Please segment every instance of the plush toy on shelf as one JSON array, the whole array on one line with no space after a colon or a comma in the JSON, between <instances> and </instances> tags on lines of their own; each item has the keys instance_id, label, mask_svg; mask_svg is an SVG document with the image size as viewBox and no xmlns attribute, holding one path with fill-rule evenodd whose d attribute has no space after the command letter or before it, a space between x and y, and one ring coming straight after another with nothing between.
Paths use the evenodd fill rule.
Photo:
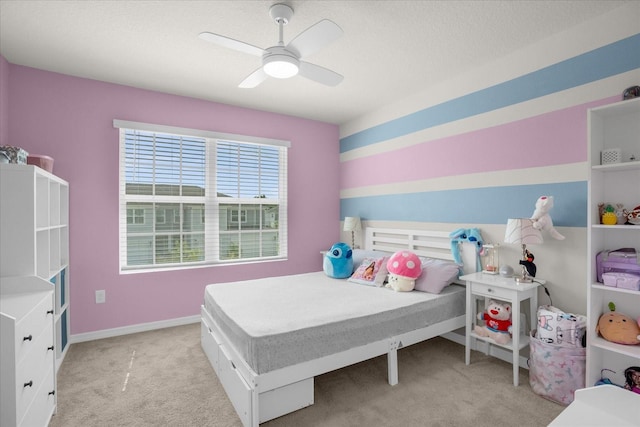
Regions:
<instances>
[{"instance_id":1,"label":"plush toy on shelf","mask_svg":"<svg viewBox=\"0 0 640 427\"><path fill-rule=\"evenodd\" d=\"M553 208L554 202L553 196L540 196L536 202L534 212L530 219L533 219L533 228L543 231L547 231L552 237L558 240L563 240L566 238L554 228L552 220L549 211Z\"/></svg>"},{"instance_id":2,"label":"plush toy on shelf","mask_svg":"<svg viewBox=\"0 0 640 427\"><path fill-rule=\"evenodd\" d=\"M326 254L325 254L323 262L323 270L327 276L340 279L350 277L353 272L353 262L352 249L345 243L339 242L334 244Z\"/></svg>"},{"instance_id":3,"label":"plush toy on shelf","mask_svg":"<svg viewBox=\"0 0 640 427\"><path fill-rule=\"evenodd\" d=\"M511 338L512 327L511 312L511 304L490 300L488 305L486 311L482 313L478 313L478 319L484 321L486 325L475 325L474 332L481 337L487 337L492 339L499 344L505 344L509 342Z\"/></svg>"},{"instance_id":4,"label":"plush toy on shelf","mask_svg":"<svg viewBox=\"0 0 640 427\"><path fill-rule=\"evenodd\" d=\"M615 303L609 302L608 306L611 311L601 315L597 325L596 330L605 340L619 344L632 345L640 345L640 327L639 323L629 316L616 311Z\"/></svg>"}]
</instances>

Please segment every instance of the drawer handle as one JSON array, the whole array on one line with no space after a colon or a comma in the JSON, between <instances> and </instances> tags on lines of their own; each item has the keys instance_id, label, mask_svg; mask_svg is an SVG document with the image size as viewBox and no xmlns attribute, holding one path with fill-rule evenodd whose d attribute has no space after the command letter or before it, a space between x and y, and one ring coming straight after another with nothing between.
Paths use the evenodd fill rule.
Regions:
<instances>
[{"instance_id":1,"label":"drawer handle","mask_svg":"<svg viewBox=\"0 0 640 427\"><path fill-rule=\"evenodd\" d=\"M33 338L31 334L23 338L23 341L32 341L32 337Z\"/></svg>"},{"instance_id":2,"label":"drawer handle","mask_svg":"<svg viewBox=\"0 0 640 427\"><path fill-rule=\"evenodd\" d=\"M48 346L47 350L51 350L52 352L54 350L54 346L53 345L49 347Z\"/></svg>"},{"instance_id":3,"label":"drawer handle","mask_svg":"<svg viewBox=\"0 0 640 427\"><path fill-rule=\"evenodd\" d=\"M51 391L47 394L50 395L55 395L55 390Z\"/></svg>"},{"instance_id":4,"label":"drawer handle","mask_svg":"<svg viewBox=\"0 0 640 427\"><path fill-rule=\"evenodd\" d=\"M24 383L24 388L28 387L32 387L33 386L33 382L32 380L26 383Z\"/></svg>"},{"instance_id":5,"label":"drawer handle","mask_svg":"<svg viewBox=\"0 0 640 427\"><path fill-rule=\"evenodd\" d=\"M491 288L487 288L488 293L489 292L493 292L493 289Z\"/></svg>"},{"instance_id":6,"label":"drawer handle","mask_svg":"<svg viewBox=\"0 0 640 427\"><path fill-rule=\"evenodd\" d=\"M49 314L53 314L55 312L53 310L49 310L45 313Z\"/></svg>"}]
</instances>

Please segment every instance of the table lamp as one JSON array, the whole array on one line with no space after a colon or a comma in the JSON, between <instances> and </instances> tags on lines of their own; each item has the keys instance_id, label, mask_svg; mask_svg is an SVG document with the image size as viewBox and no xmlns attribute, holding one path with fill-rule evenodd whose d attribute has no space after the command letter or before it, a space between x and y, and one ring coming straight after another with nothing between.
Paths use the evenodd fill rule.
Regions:
<instances>
[{"instance_id":1,"label":"table lamp","mask_svg":"<svg viewBox=\"0 0 640 427\"><path fill-rule=\"evenodd\" d=\"M361 230L361 221L359 217L345 217L343 231L351 231L352 243L352 249L355 249L355 231Z\"/></svg>"},{"instance_id":2,"label":"table lamp","mask_svg":"<svg viewBox=\"0 0 640 427\"><path fill-rule=\"evenodd\" d=\"M532 282L532 275L535 276L535 266L529 258L532 257L526 248L526 244L542 244L543 240L541 232L533 227L533 220L526 218L509 218L507 225L504 239L505 243L522 244L522 259L519 263L523 266L521 275L515 277L517 283L528 283ZM528 264L532 265L534 270L533 274L530 274L527 268Z\"/></svg>"}]
</instances>

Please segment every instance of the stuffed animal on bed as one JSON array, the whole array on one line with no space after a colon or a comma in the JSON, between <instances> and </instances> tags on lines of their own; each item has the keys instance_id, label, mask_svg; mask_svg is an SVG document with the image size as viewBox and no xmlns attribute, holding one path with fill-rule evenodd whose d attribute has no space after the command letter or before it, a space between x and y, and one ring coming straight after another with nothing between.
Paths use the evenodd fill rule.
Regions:
<instances>
[{"instance_id":1,"label":"stuffed animal on bed","mask_svg":"<svg viewBox=\"0 0 640 427\"><path fill-rule=\"evenodd\" d=\"M476 334L482 337L487 337L493 339L496 343L505 344L509 342L511 338L512 327L511 314L511 305L507 303L502 303L494 300L490 300L488 305L486 311L482 313L478 313L478 319L484 321L486 325L475 325L474 330Z\"/></svg>"},{"instance_id":2,"label":"stuffed animal on bed","mask_svg":"<svg viewBox=\"0 0 640 427\"><path fill-rule=\"evenodd\" d=\"M451 250L455 263L462 265L463 263L461 259L459 244L466 242L472 243L476 248L477 262L476 271L482 271L482 266L480 257L485 255L485 251L482 244L484 244L479 228L468 228L470 229L460 228L450 233L451 245Z\"/></svg>"},{"instance_id":3,"label":"stuffed animal on bed","mask_svg":"<svg viewBox=\"0 0 640 427\"><path fill-rule=\"evenodd\" d=\"M543 231L548 231L551 236L552 237L558 240L563 240L566 238L558 232L554 227L551 217L549 213L553 206L553 196L540 196L536 202L534 212L530 219L533 219L533 228Z\"/></svg>"},{"instance_id":4,"label":"stuffed animal on bed","mask_svg":"<svg viewBox=\"0 0 640 427\"><path fill-rule=\"evenodd\" d=\"M323 261L323 270L327 276L340 279L350 277L353 272L353 264L352 249L346 243L338 242L333 245L325 255Z\"/></svg>"},{"instance_id":5,"label":"stuffed animal on bed","mask_svg":"<svg viewBox=\"0 0 640 427\"><path fill-rule=\"evenodd\" d=\"M391 256L387 261L388 281L386 287L399 292L405 292L412 291L415 286L415 281L422 273L422 265L418 256L410 251L398 251Z\"/></svg>"}]
</instances>

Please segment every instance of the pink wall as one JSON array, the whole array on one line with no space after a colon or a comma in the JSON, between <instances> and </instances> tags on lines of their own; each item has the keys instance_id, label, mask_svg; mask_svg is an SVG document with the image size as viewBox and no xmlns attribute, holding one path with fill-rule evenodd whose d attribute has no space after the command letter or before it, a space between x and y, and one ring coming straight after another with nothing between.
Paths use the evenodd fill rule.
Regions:
<instances>
[{"instance_id":1,"label":"pink wall","mask_svg":"<svg viewBox=\"0 0 640 427\"><path fill-rule=\"evenodd\" d=\"M34 154L46 154L55 158L54 173L70 183L70 244L71 334L77 334L199 314L205 284L322 270L320 250L330 247L339 237L339 131L337 126L325 123L83 79L10 64L9 140ZM166 272L119 275L118 270L118 130L112 127L113 119L118 119L288 140L292 143L289 153L289 257L287 261L230 266L221 266ZM95 304L95 290L106 290L106 304Z\"/></svg>"}]
</instances>

